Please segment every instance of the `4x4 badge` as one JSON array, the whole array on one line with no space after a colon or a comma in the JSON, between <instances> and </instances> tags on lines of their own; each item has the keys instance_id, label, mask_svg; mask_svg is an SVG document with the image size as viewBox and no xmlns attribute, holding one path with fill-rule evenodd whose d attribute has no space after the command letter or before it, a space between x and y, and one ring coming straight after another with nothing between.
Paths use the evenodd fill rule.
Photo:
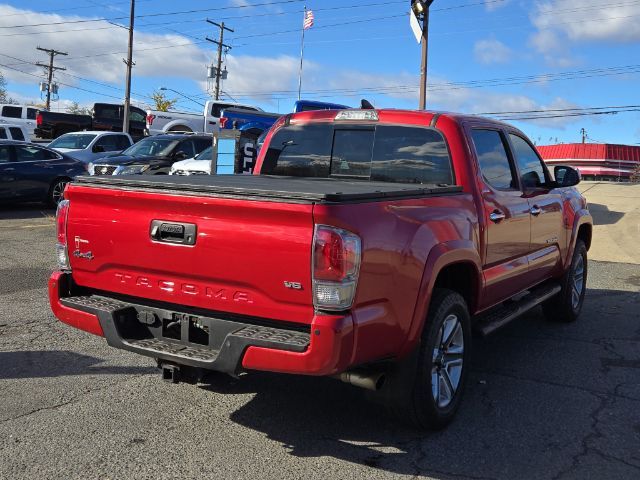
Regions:
<instances>
[{"instance_id":1,"label":"4x4 badge","mask_svg":"<svg viewBox=\"0 0 640 480\"><path fill-rule=\"evenodd\" d=\"M85 244L88 245L90 241L85 240L78 236L75 236L75 249L73 252L73 256L79 258L83 258L91 261L94 257L91 251L81 252L81 246Z\"/></svg>"}]
</instances>

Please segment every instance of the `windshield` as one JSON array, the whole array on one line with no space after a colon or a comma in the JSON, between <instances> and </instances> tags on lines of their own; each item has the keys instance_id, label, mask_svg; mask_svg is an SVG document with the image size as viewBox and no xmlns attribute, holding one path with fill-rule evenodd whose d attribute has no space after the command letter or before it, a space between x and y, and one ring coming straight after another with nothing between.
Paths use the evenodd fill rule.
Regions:
<instances>
[{"instance_id":1,"label":"windshield","mask_svg":"<svg viewBox=\"0 0 640 480\"><path fill-rule=\"evenodd\" d=\"M195 160L205 160L209 161L212 160L212 154L213 148L214 147L210 146L194 157Z\"/></svg>"},{"instance_id":2,"label":"windshield","mask_svg":"<svg viewBox=\"0 0 640 480\"><path fill-rule=\"evenodd\" d=\"M97 135L79 134L66 134L51 142L49 145L50 148L61 148L78 150L81 149L86 149L93 139L95 139Z\"/></svg>"},{"instance_id":3,"label":"windshield","mask_svg":"<svg viewBox=\"0 0 640 480\"><path fill-rule=\"evenodd\" d=\"M177 140L165 139L156 139L152 137L143 139L122 152L122 155L126 155L136 157L145 157L150 156L165 157L169 155L178 142Z\"/></svg>"},{"instance_id":4,"label":"windshield","mask_svg":"<svg viewBox=\"0 0 640 480\"><path fill-rule=\"evenodd\" d=\"M341 178L399 183L444 184L450 185L454 183L453 174L448 149L442 134L435 129L415 126L338 124L317 123L282 127L270 140L260 174L304 177Z\"/></svg>"}]
</instances>

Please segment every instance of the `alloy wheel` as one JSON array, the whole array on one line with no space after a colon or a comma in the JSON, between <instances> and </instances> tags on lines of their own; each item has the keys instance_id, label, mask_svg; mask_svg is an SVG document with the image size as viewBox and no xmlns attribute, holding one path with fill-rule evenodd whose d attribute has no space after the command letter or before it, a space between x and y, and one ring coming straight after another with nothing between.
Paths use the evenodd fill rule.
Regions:
<instances>
[{"instance_id":1,"label":"alloy wheel","mask_svg":"<svg viewBox=\"0 0 640 480\"><path fill-rule=\"evenodd\" d=\"M438 339L433 350L431 378L432 394L437 406L445 409L452 402L459 387L463 368L464 338L462 325L456 314L450 314L445 319L438 333Z\"/></svg>"}]
</instances>

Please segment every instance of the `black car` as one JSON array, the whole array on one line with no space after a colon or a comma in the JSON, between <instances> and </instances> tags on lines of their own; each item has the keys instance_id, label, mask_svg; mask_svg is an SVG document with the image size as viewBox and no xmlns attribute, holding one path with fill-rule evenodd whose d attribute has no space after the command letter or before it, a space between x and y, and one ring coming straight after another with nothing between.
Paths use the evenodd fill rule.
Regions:
<instances>
[{"instance_id":1,"label":"black car","mask_svg":"<svg viewBox=\"0 0 640 480\"><path fill-rule=\"evenodd\" d=\"M42 201L54 206L60 201L66 184L78 175L87 174L85 164L70 157L38 145L15 141L0 141L0 205L15 202Z\"/></svg>"},{"instance_id":2,"label":"black car","mask_svg":"<svg viewBox=\"0 0 640 480\"><path fill-rule=\"evenodd\" d=\"M105 157L89 165L89 174L96 175L168 174L173 163L182 160L195 157L199 153L212 144L212 137L204 135L176 134L166 134L147 137L138 142L119 154Z\"/></svg>"}]
</instances>

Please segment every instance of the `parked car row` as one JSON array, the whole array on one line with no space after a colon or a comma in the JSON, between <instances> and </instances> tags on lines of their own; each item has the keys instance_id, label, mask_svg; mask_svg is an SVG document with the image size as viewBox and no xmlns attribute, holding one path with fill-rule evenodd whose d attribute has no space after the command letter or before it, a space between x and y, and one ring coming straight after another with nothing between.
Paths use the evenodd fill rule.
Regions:
<instances>
[{"instance_id":1,"label":"parked car row","mask_svg":"<svg viewBox=\"0 0 640 480\"><path fill-rule=\"evenodd\" d=\"M189 130L212 131L214 124L220 133L214 174L252 173L260 143L259 135L266 132L281 114L266 113L255 107L218 101L211 101L206 103L205 114L187 125L184 121L186 117L175 114L178 121L166 123L175 112L149 112L146 133L155 133L134 143L145 131L145 112L133 106L130 115L130 133L122 133L123 109L121 105L95 103L91 115L81 115L42 111L33 108L13 105L0 105L0 112L4 117L24 120L25 124L13 123L0 123L0 142L7 140L2 149L0 185L2 189L0 201L46 201L53 205L60 201L65 184L78 175L195 175L210 174L213 154L212 139L209 133L197 133ZM342 109L346 106L320 102L298 101L294 106L294 111ZM35 134L42 138L55 138L47 147L28 143L31 134L25 121L36 120ZM158 130L148 129L156 119Z\"/></svg>"}]
</instances>

